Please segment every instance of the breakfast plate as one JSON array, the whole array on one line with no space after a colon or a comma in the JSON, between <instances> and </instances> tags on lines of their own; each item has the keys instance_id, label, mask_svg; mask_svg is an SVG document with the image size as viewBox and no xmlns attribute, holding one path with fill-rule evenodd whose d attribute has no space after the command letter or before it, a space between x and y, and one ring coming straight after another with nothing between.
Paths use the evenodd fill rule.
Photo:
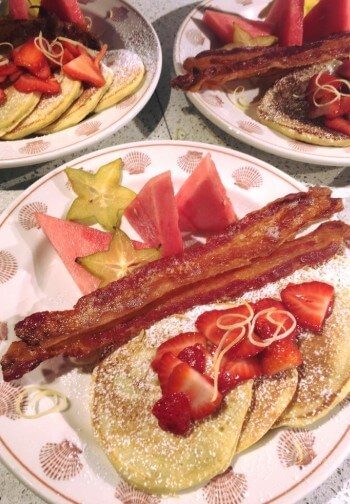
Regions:
<instances>
[{"instance_id":1,"label":"breakfast plate","mask_svg":"<svg viewBox=\"0 0 350 504\"><path fill-rule=\"evenodd\" d=\"M251 85L242 91L242 87L237 91L241 83L234 84L225 90L208 89L197 92L187 92L187 97L204 116L224 131L239 140L262 150L285 158L308 163L323 165L341 166L350 164L349 148L343 147L327 147L308 144L292 139L273 130L258 121L255 102L259 93L256 83L253 79ZM178 31L174 45L173 60L176 74L184 73L183 62L187 58L209 49L215 47L214 37L204 25L202 21L204 10L210 8L229 13L235 13L250 19L261 19L259 15L267 6L269 2L265 0L259 0L249 1L237 0L233 2L229 0L205 0L192 10L182 23Z\"/></svg>"},{"instance_id":2,"label":"breakfast plate","mask_svg":"<svg viewBox=\"0 0 350 504\"><path fill-rule=\"evenodd\" d=\"M232 468L203 487L177 496L164 498L145 494L132 488L118 477L93 435L89 412L89 390L91 375L75 367L67 360L58 358L43 364L19 381L7 383L0 381L0 457L13 473L42 498L53 503L132 503L151 504L163 502L193 502L214 504L269 502L294 503L320 485L337 467L347 455L350 436L348 417L350 405L347 400L331 412L325 421L319 422L310 429L277 429L252 449L235 459ZM14 334L13 327L18 320L35 311L65 309L73 305L80 296L80 292L59 258L37 225L34 215L38 212L61 218L65 215L72 201L73 192L62 166L48 174L23 192L3 215L0 222L0 297L7 300L0 305L0 354L4 354ZM86 155L71 162L69 167L82 168L91 173L120 156L124 162L123 185L138 192L150 178L163 172L165 168L170 170L176 191L206 153L210 153L229 196L239 217L287 194L306 190L303 184L264 162L239 152L207 144L188 142L155 141L135 143L112 147ZM21 387L30 385L43 386L57 390L69 398L70 406L66 411L34 419L20 418L14 406ZM122 227L133 239L131 228L122 220Z\"/></svg>"},{"instance_id":3,"label":"breakfast plate","mask_svg":"<svg viewBox=\"0 0 350 504\"><path fill-rule=\"evenodd\" d=\"M91 26L91 32L108 45L109 52L104 61L109 68L118 64L118 53L114 50L125 49L124 54L136 53L141 59L145 67L145 77L135 92L115 105L102 111L89 116L75 126L54 133L38 136L33 136L18 140L1 141L0 146L1 155L0 168L6 168L40 163L79 151L111 135L133 119L144 107L152 95L158 82L162 65L162 55L158 36L151 25L136 8L124 1L106 0L97 2L81 2L82 9ZM134 62L130 61L129 66Z\"/></svg>"}]
</instances>

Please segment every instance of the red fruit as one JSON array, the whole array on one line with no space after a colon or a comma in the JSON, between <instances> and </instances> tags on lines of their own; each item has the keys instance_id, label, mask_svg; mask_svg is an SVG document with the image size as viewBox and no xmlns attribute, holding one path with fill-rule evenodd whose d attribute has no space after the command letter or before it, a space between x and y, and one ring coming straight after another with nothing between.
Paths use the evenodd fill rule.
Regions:
<instances>
[{"instance_id":1,"label":"red fruit","mask_svg":"<svg viewBox=\"0 0 350 504\"><path fill-rule=\"evenodd\" d=\"M164 430L179 435L184 435L188 433L191 427L190 403L188 397L183 393L172 393L163 397L155 403L152 409L152 413L157 417L159 426Z\"/></svg>"},{"instance_id":2,"label":"red fruit","mask_svg":"<svg viewBox=\"0 0 350 504\"><path fill-rule=\"evenodd\" d=\"M253 358L234 360L227 360L219 374L218 384L219 390L222 394L226 394L240 383L244 381L258 377L262 375L262 371L260 363L257 357L251 357Z\"/></svg>"},{"instance_id":3,"label":"red fruit","mask_svg":"<svg viewBox=\"0 0 350 504\"><path fill-rule=\"evenodd\" d=\"M33 72L34 76L42 80L46 80L50 79L51 75L51 72L50 67L46 59L42 67L37 72Z\"/></svg>"},{"instance_id":4,"label":"red fruit","mask_svg":"<svg viewBox=\"0 0 350 504\"><path fill-rule=\"evenodd\" d=\"M315 7L314 6L304 19L304 42L316 41L324 38L331 34L350 31L350 0L321 0Z\"/></svg>"},{"instance_id":5,"label":"red fruit","mask_svg":"<svg viewBox=\"0 0 350 504\"><path fill-rule=\"evenodd\" d=\"M268 339L272 337L276 329L276 325L269 321L266 315L262 315L256 319L255 329L256 333L263 339ZM271 298L264 298L256 303L254 307L255 314L266 309L273 308L276 310L281 310L286 311L286 307L279 301L275 299ZM273 319L280 323L284 323L284 329L287 330L291 328L293 324L292 320L287 316L283 314L279 313L272 313L271 315ZM297 335L300 329L295 328L292 335Z\"/></svg>"},{"instance_id":6,"label":"red fruit","mask_svg":"<svg viewBox=\"0 0 350 504\"><path fill-rule=\"evenodd\" d=\"M260 362L263 374L266 375L271 376L279 372L294 368L302 364L303 360L301 352L296 342L296 339L293 335L273 343L263 351L260 357Z\"/></svg>"},{"instance_id":7,"label":"red fruit","mask_svg":"<svg viewBox=\"0 0 350 504\"><path fill-rule=\"evenodd\" d=\"M350 60L348 59L347 59L338 67L336 71L339 76L346 79L350 80Z\"/></svg>"},{"instance_id":8,"label":"red fruit","mask_svg":"<svg viewBox=\"0 0 350 504\"><path fill-rule=\"evenodd\" d=\"M13 56L15 65L26 68L29 72L35 75L41 70L47 61L44 55L36 46L33 37L26 42L22 45L17 48L13 52Z\"/></svg>"},{"instance_id":9,"label":"red fruit","mask_svg":"<svg viewBox=\"0 0 350 504\"><path fill-rule=\"evenodd\" d=\"M263 351L264 347L258 346L250 342L246 335L239 343L231 348L225 355L229 359L235 360L236 359L245 359L256 355ZM257 334L253 334L253 339L259 342L262 342L262 340Z\"/></svg>"},{"instance_id":10,"label":"red fruit","mask_svg":"<svg viewBox=\"0 0 350 504\"><path fill-rule=\"evenodd\" d=\"M159 362L162 357L165 353L170 352L177 357L180 352L184 349L191 346L198 344L205 346L206 343L205 338L202 334L195 332L189 332L185 333L182 333L166 341L160 345L157 349L156 354L151 364L153 369L153 370L157 371Z\"/></svg>"},{"instance_id":11,"label":"red fruit","mask_svg":"<svg viewBox=\"0 0 350 504\"><path fill-rule=\"evenodd\" d=\"M8 64L0 66L0 76L8 76L18 71L18 69L14 63L9 62Z\"/></svg>"},{"instance_id":12,"label":"red fruit","mask_svg":"<svg viewBox=\"0 0 350 504\"><path fill-rule=\"evenodd\" d=\"M206 351L204 347L199 344L195 344L197 345L190 346L183 349L178 355L178 359L188 364L199 372L203 374L206 368Z\"/></svg>"},{"instance_id":13,"label":"red fruit","mask_svg":"<svg viewBox=\"0 0 350 504\"><path fill-rule=\"evenodd\" d=\"M322 89L319 87L325 85L330 85L334 87L339 90L341 88L342 84L337 77L327 72L322 72L314 75L310 80L307 87L306 92L306 97L310 105L314 105L314 99L319 103L326 103L332 100L335 95L331 91Z\"/></svg>"},{"instance_id":14,"label":"red fruit","mask_svg":"<svg viewBox=\"0 0 350 504\"><path fill-rule=\"evenodd\" d=\"M303 30L304 8L304 0L274 0L274 2L267 17L266 17L265 21L271 28L273 35L277 36L279 45L284 46L302 45L303 41Z\"/></svg>"},{"instance_id":15,"label":"red fruit","mask_svg":"<svg viewBox=\"0 0 350 504\"><path fill-rule=\"evenodd\" d=\"M346 115L350 114L350 95L346 96L342 96L341 98L340 109L340 115Z\"/></svg>"},{"instance_id":16,"label":"red fruit","mask_svg":"<svg viewBox=\"0 0 350 504\"><path fill-rule=\"evenodd\" d=\"M27 0L9 0L8 3L9 13L11 18L15 20L25 20L29 19L28 3Z\"/></svg>"},{"instance_id":17,"label":"red fruit","mask_svg":"<svg viewBox=\"0 0 350 504\"><path fill-rule=\"evenodd\" d=\"M6 76L0 76L0 83L2 83L6 81L8 77Z\"/></svg>"},{"instance_id":18,"label":"red fruit","mask_svg":"<svg viewBox=\"0 0 350 504\"><path fill-rule=\"evenodd\" d=\"M159 362L157 367L157 371L158 377L163 394L165 394L167 388L168 380L174 368L182 362L179 358L175 357L171 352L166 352L161 358Z\"/></svg>"},{"instance_id":19,"label":"red fruit","mask_svg":"<svg viewBox=\"0 0 350 504\"><path fill-rule=\"evenodd\" d=\"M299 284L289 284L281 293L281 297L284 304L287 308L295 317L301 327L317 332L321 331L325 320L331 313L334 301L334 289L332 285L317 281L312 281Z\"/></svg>"},{"instance_id":20,"label":"red fruit","mask_svg":"<svg viewBox=\"0 0 350 504\"><path fill-rule=\"evenodd\" d=\"M1 105L6 102L6 95L4 90L0 88L0 105Z\"/></svg>"},{"instance_id":21,"label":"red fruit","mask_svg":"<svg viewBox=\"0 0 350 504\"><path fill-rule=\"evenodd\" d=\"M62 21L70 22L75 23L82 27L86 29L86 21L83 13L79 5L78 0L42 0L41 5L46 11L54 14Z\"/></svg>"},{"instance_id":22,"label":"red fruit","mask_svg":"<svg viewBox=\"0 0 350 504\"><path fill-rule=\"evenodd\" d=\"M66 50L72 55L72 59L79 57L81 54L81 53L79 50L79 45L77 44L75 44L66 40L61 40L63 47Z\"/></svg>"},{"instance_id":23,"label":"red fruit","mask_svg":"<svg viewBox=\"0 0 350 504\"><path fill-rule=\"evenodd\" d=\"M198 317L196 323L196 327L209 341L218 346L220 342L227 330L221 329L217 326L217 321L223 317L221 323L224 322L224 325L229 325L241 322L244 319L238 315L242 315L248 318L249 311L245 304L237 307L224 310L214 310L205 312ZM234 340L240 334L240 328L232 330L230 335L227 336L226 340L226 344Z\"/></svg>"},{"instance_id":24,"label":"red fruit","mask_svg":"<svg viewBox=\"0 0 350 504\"><path fill-rule=\"evenodd\" d=\"M10 81L10 82L14 83L13 82L17 81L17 79L21 76L23 72L20 70L17 71L13 73L8 77Z\"/></svg>"},{"instance_id":25,"label":"red fruit","mask_svg":"<svg viewBox=\"0 0 350 504\"><path fill-rule=\"evenodd\" d=\"M345 135L350 136L350 121L342 117L338 117L332 119L326 118L325 121L325 126L329 128Z\"/></svg>"},{"instance_id":26,"label":"red fruit","mask_svg":"<svg viewBox=\"0 0 350 504\"><path fill-rule=\"evenodd\" d=\"M219 392L215 401L212 401L214 394L214 387L211 381L205 376L198 372L186 363L179 364L181 365L176 366L169 378L168 385L168 393L175 393L182 392L188 396L190 403L191 417L193 420L197 419L201 419L211 414L219 408L222 400L222 396Z\"/></svg>"},{"instance_id":27,"label":"red fruit","mask_svg":"<svg viewBox=\"0 0 350 504\"><path fill-rule=\"evenodd\" d=\"M341 100L342 99L338 98L331 103L327 103L323 105L317 106L313 105L309 105L308 116L311 119L315 119L324 116L328 118L335 118L341 115ZM335 96L333 94L333 98L330 100L333 100Z\"/></svg>"},{"instance_id":28,"label":"red fruit","mask_svg":"<svg viewBox=\"0 0 350 504\"><path fill-rule=\"evenodd\" d=\"M80 56L63 65L63 72L67 75L73 79L79 80L90 84L96 87L101 87L105 84L105 80L100 70L95 67L93 60L88 54L81 54Z\"/></svg>"},{"instance_id":29,"label":"red fruit","mask_svg":"<svg viewBox=\"0 0 350 504\"><path fill-rule=\"evenodd\" d=\"M22 74L14 84L14 86L18 91L26 93L34 92L38 92L47 94L52 95L58 95L61 91L61 87L59 83L55 80L50 80L44 81L30 75L26 75Z\"/></svg>"}]
</instances>

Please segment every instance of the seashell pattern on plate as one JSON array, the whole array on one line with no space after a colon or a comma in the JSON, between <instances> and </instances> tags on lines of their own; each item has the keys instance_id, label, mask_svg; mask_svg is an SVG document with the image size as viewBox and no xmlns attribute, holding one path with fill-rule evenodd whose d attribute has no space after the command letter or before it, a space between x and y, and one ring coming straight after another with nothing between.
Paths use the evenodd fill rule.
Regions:
<instances>
[{"instance_id":1,"label":"seashell pattern on plate","mask_svg":"<svg viewBox=\"0 0 350 504\"><path fill-rule=\"evenodd\" d=\"M185 155L179 157L177 161L177 165L184 171L189 174L193 173L193 172L203 157L203 153L202 152L189 150Z\"/></svg>"},{"instance_id":2,"label":"seashell pattern on plate","mask_svg":"<svg viewBox=\"0 0 350 504\"><path fill-rule=\"evenodd\" d=\"M5 250L0 250L0 284L5 283L14 277L18 269L18 265L16 260L14 256L9 252Z\"/></svg>"},{"instance_id":3,"label":"seashell pattern on plate","mask_svg":"<svg viewBox=\"0 0 350 504\"><path fill-rule=\"evenodd\" d=\"M116 109L121 110L126 109L136 104L139 98L138 98L137 94L134 94L126 98L120 102L116 105Z\"/></svg>"},{"instance_id":4,"label":"seashell pattern on plate","mask_svg":"<svg viewBox=\"0 0 350 504\"><path fill-rule=\"evenodd\" d=\"M203 94L202 98L204 102L215 107L222 107L224 103L224 101L217 95L211 93L209 94Z\"/></svg>"},{"instance_id":5,"label":"seashell pattern on plate","mask_svg":"<svg viewBox=\"0 0 350 504\"><path fill-rule=\"evenodd\" d=\"M80 459L80 455L83 451L70 441L65 440L60 443L47 443L40 449L39 458L40 464L45 475L52 479L62 481L71 480L79 474L83 468L83 464Z\"/></svg>"},{"instance_id":6,"label":"seashell pattern on plate","mask_svg":"<svg viewBox=\"0 0 350 504\"><path fill-rule=\"evenodd\" d=\"M160 498L154 495L149 495L135 489L125 482L121 481L117 486L115 492L115 497L120 500L121 504L159 504L162 500Z\"/></svg>"},{"instance_id":7,"label":"seashell pattern on plate","mask_svg":"<svg viewBox=\"0 0 350 504\"><path fill-rule=\"evenodd\" d=\"M126 20L128 16L129 11L126 7L122 6L118 7L114 7L109 10L107 14L107 17L113 21L118 22L122 22Z\"/></svg>"},{"instance_id":8,"label":"seashell pattern on plate","mask_svg":"<svg viewBox=\"0 0 350 504\"><path fill-rule=\"evenodd\" d=\"M151 163L151 158L146 153L139 151L132 151L123 158L124 168L130 174L137 174L144 173L146 169Z\"/></svg>"},{"instance_id":9,"label":"seashell pattern on plate","mask_svg":"<svg viewBox=\"0 0 350 504\"><path fill-rule=\"evenodd\" d=\"M8 338L8 326L6 322L0 322L0 342L2 341L6 341Z\"/></svg>"},{"instance_id":10,"label":"seashell pattern on plate","mask_svg":"<svg viewBox=\"0 0 350 504\"><path fill-rule=\"evenodd\" d=\"M314 449L315 437L313 433L309 431L298 429L285 431L280 436L277 449L279 460L284 467L288 467L297 466L302 467L311 463L316 456Z\"/></svg>"},{"instance_id":11,"label":"seashell pattern on plate","mask_svg":"<svg viewBox=\"0 0 350 504\"><path fill-rule=\"evenodd\" d=\"M297 152L308 153L313 151L316 150L316 146L309 144L297 141L296 141L290 140L292 141L288 141L288 145L292 150Z\"/></svg>"},{"instance_id":12,"label":"seashell pattern on plate","mask_svg":"<svg viewBox=\"0 0 350 504\"><path fill-rule=\"evenodd\" d=\"M263 129L254 121L238 121L237 124L238 128L248 133L262 135L263 133Z\"/></svg>"},{"instance_id":13,"label":"seashell pattern on plate","mask_svg":"<svg viewBox=\"0 0 350 504\"><path fill-rule=\"evenodd\" d=\"M41 202L33 202L25 205L20 209L18 218L19 222L23 229L28 230L35 228L40 229L36 219L35 214L38 213L46 213L48 208L46 204Z\"/></svg>"},{"instance_id":14,"label":"seashell pattern on plate","mask_svg":"<svg viewBox=\"0 0 350 504\"><path fill-rule=\"evenodd\" d=\"M247 6L252 4L253 2L253 0L236 0L236 3L243 6Z\"/></svg>"},{"instance_id":15,"label":"seashell pattern on plate","mask_svg":"<svg viewBox=\"0 0 350 504\"><path fill-rule=\"evenodd\" d=\"M197 46L201 46L205 43L205 38L203 34L202 34L200 30L193 28L186 31L185 35L187 39L192 45Z\"/></svg>"},{"instance_id":16,"label":"seashell pattern on plate","mask_svg":"<svg viewBox=\"0 0 350 504\"><path fill-rule=\"evenodd\" d=\"M260 174L259 170L254 167L250 166L245 166L237 169L233 172L233 177L237 186L243 189L248 190L252 188L261 187L263 183L263 179L261 174Z\"/></svg>"},{"instance_id":17,"label":"seashell pattern on plate","mask_svg":"<svg viewBox=\"0 0 350 504\"><path fill-rule=\"evenodd\" d=\"M207 504L240 504L244 500L247 490L247 483L245 475L236 473L230 467L226 472L212 479L203 489L204 496Z\"/></svg>"},{"instance_id":18,"label":"seashell pattern on plate","mask_svg":"<svg viewBox=\"0 0 350 504\"><path fill-rule=\"evenodd\" d=\"M19 395L23 391L22 387L19 387L6 382L0 382L0 417L4 416L12 420L17 420L20 416L16 410L16 401ZM25 399L23 399L21 406L23 410Z\"/></svg>"},{"instance_id":19,"label":"seashell pattern on plate","mask_svg":"<svg viewBox=\"0 0 350 504\"><path fill-rule=\"evenodd\" d=\"M36 140L27 143L22 147L19 148L19 152L26 155L36 155L41 153L48 149L51 144L50 143L43 140Z\"/></svg>"},{"instance_id":20,"label":"seashell pattern on plate","mask_svg":"<svg viewBox=\"0 0 350 504\"><path fill-rule=\"evenodd\" d=\"M78 136L87 136L91 135L95 133L99 130L101 126L101 122L97 120L94 120L82 123L76 128L75 133Z\"/></svg>"}]
</instances>

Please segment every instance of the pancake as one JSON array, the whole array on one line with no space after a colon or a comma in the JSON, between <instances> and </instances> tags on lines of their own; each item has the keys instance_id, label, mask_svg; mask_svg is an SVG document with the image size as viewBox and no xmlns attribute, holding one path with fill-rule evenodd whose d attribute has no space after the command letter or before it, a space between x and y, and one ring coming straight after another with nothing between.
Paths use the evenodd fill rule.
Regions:
<instances>
[{"instance_id":1,"label":"pancake","mask_svg":"<svg viewBox=\"0 0 350 504\"><path fill-rule=\"evenodd\" d=\"M100 101L95 109L95 113L100 112L116 104L136 91L143 80L145 73L145 68L142 61L138 55L128 50L120 49L121 50L111 51L108 54L107 61L113 59L113 64L107 66L114 72L114 79L112 84L107 92Z\"/></svg>"},{"instance_id":2,"label":"pancake","mask_svg":"<svg viewBox=\"0 0 350 504\"><path fill-rule=\"evenodd\" d=\"M18 91L12 86L5 90L6 100L4 104L0 105L0 138L9 131L13 129L35 109L39 102L41 97L41 93L23 93Z\"/></svg>"},{"instance_id":3,"label":"pancake","mask_svg":"<svg viewBox=\"0 0 350 504\"><path fill-rule=\"evenodd\" d=\"M260 380L255 381L253 391L253 396L251 405L246 416L237 447L236 453L239 453L247 449L256 443L267 433L282 414L292 400L298 385L298 373L296 369L292 369L271 377L266 377Z\"/></svg>"},{"instance_id":4,"label":"pancake","mask_svg":"<svg viewBox=\"0 0 350 504\"><path fill-rule=\"evenodd\" d=\"M12 130L3 137L6 140L15 140L23 138L44 128L59 118L70 106L78 97L81 93L82 87L80 81L70 79L66 75L61 80L61 86L62 90L59 95L49 96L42 97L38 105L31 114L30 114Z\"/></svg>"},{"instance_id":5,"label":"pancake","mask_svg":"<svg viewBox=\"0 0 350 504\"><path fill-rule=\"evenodd\" d=\"M193 430L187 437L176 436L159 428L157 421L150 411L153 404L162 395L157 377L149 366L155 352L144 333L116 351L95 369L93 377L92 421L95 432L111 462L120 475L129 483L140 490L157 494L173 494L203 483L227 469L231 463L245 416L251 402L252 390L252 380L234 389L226 398L226 405L215 415L195 423Z\"/></svg>"},{"instance_id":6,"label":"pancake","mask_svg":"<svg viewBox=\"0 0 350 504\"><path fill-rule=\"evenodd\" d=\"M342 147L350 146L350 137L325 127L322 123L322 119L312 120L307 117L308 105L304 96L310 78L318 72L333 69L337 64L337 62L329 62L328 64L314 65L297 71L284 77L276 82L274 86L268 90L257 109L258 118L262 123L279 132L293 139L307 143L323 146Z\"/></svg>"},{"instance_id":7,"label":"pancake","mask_svg":"<svg viewBox=\"0 0 350 504\"><path fill-rule=\"evenodd\" d=\"M93 87L84 90L78 98L70 107L67 111L63 113L59 119L45 128L39 131L40 134L48 134L57 132L77 124L87 116L92 113L101 99L111 86L113 79L113 72L106 67L103 70L103 74L105 78L105 85L99 88Z\"/></svg>"}]
</instances>

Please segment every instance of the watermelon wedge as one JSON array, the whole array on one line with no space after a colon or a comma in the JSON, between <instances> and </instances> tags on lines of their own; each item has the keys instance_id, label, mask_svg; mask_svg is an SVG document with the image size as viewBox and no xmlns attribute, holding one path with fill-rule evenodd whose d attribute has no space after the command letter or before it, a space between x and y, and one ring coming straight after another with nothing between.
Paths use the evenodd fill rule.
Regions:
<instances>
[{"instance_id":1,"label":"watermelon wedge","mask_svg":"<svg viewBox=\"0 0 350 504\"><path fill-rule=\"evenodd\" d=\"M52 13L56 15L60 20L75 23L83 28L86 28L86 21L84 16L79 5L78 0L42 0L41 5L45 10Z\"/></svg>"},{"instance_id":2,"label":"watermelon wedge","mask_svg":"<svg viewBox=\"0 0 350 504\"><path fill-rule=\"evenodd\" d=\"M350 31L350 0L321 0L307 15L304 20L304 42L310 42L322 39L331 34L338 33L346 31Z\"/></svg>"},{"instance_id":3,"label":"watermelon wedge","mask_svg":"<svg viewBox=\"0 0 350 504\"><path fill-rule=\"evenodd\" d=\"M9 0L8 4L9 8L9 13L12 19L17 20L25 20L29 19L29 15L28 6L27 0Z\"/></svg>"},{"instance_id":4,"label":"watermelon wedge","mask_svg":"<svg viewBox=\"0 0 350 504\"><path fill-rule=\"evenodd\" d=\"M219 232L223 230L230 224L237 220L232 204L222 183L214 163L208 153L201 161L189 178L183 184L176 197L178 207L180 228L182 231L212 232Z\"/></svg>"},{"instance_id":5,"label":"watermelon wedge","mask_svg":"<svg viewBox=\"0 0 350 504\"><path fill-rule=\"evenodd\" d=\"M210 9L206 9L203 18L203 22L224 44L232 43L234 40L234 23L238 26L252 37L255 37L271 35L271 27L263 21L257 21L248 19L237 15L224 13Z\"/></svg>"},{"instance_id":6,"label":"watermelon wedge","mask_svg":"<svg viewBox=\"0 0 350 504\"><path fill-rule=\"evenodd\" d=\"M170 170L150 179L145 185L137 196L123 213L131 225L144 241L152 247L157 247L161 244L163 256L174 255L183 252L183 243L181 233L179 227L179 220Z\"/></svg>"},{"instance_id":7,"label":"watermelon wedge","mask_svg":"<svg viewBox=\"0 0 350 504\"><path fill-rule=\"evenodd\" d=\"M267 17L266 17L265 21L271 28L272 34L278 37L279 45L284 46L302 45L303 41L303 31L304 9L304 0L274 0L274 2Z\"/></svg>"}]
</instances>

